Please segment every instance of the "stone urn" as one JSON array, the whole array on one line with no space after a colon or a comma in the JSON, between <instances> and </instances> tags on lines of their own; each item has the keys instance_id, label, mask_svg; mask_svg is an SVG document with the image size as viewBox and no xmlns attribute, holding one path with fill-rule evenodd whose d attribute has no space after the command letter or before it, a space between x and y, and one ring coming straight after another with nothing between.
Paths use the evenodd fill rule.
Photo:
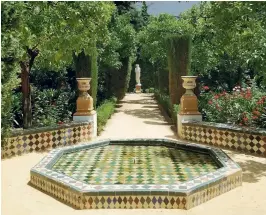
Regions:
<instances>
[{"instance_id":1,"label":"stone urn","mask_svg":"<svg viewBox=\"0 0 266 215\"><path fill-rule=\"evenodd\" d=\"M180 106L180 113L178 114L185 115L199 115L200 113L198 110L198 100L196 96L193 91L194 90L196 86L196 82L197 76L181 76L181 77L183 81L183 85L182 85L186 90L185 94L181 97Z\"/></svg>"},{"instance_id":2,"label":"stone urn","mask_svg":"<svg viewBox=\"0 0 266 215\"><path fill-rule=\"evenodd\" d=\"M76 104L77 109L75 114L73 115L76 116L87 116L92 114L93 110L93 99L88 93L89 88L90 90L90 84L91 78L77 78L79 94Z\"/></svg>"}]
</instances>

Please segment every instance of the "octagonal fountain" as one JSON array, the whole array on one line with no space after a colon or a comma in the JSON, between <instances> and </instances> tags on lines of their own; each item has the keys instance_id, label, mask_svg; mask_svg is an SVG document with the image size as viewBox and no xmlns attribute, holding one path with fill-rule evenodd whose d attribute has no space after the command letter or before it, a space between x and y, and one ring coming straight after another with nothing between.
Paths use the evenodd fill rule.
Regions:
<instances>
[{"instance_id":1,"label":"octagonal fountain","mask_svg":"<svg viewBox=\"0 0 266 215\"><path fill-rule=\"evenodd\" d=\"M189 144L178 141L166 139L124 139L122 140L105 140L67 147L54 150L34 167L31 170L31 176L30 183L35 187L71 206L78 209L139 208L172 208L189 209L227 191L241 185L242 181L242 172L240 167L233 161L221 150L195 144Z\"/></svg>"}]
</instances>

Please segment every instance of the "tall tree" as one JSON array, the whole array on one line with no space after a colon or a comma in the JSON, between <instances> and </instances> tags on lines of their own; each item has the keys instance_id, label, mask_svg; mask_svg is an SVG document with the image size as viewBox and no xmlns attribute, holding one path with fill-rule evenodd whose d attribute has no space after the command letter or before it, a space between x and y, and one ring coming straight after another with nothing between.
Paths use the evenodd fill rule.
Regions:
<instances>
[{"instance_id":1,"label":"tall tree","mask_svg":"<svg viewBox=\"0 0 266 215\"><path fill-rule=\"evenodd\" d=\"M181 76L183 76L188 75L190 71L191 57L191 36L189 35L176 35L178 36L173 36L168 38L167 41L167 48L168 52L167 54L168 58L169 78L169 87L170 97L172 105L176 104L180 104L180 100L185 91L183 87L182 86L182 81Z\"/></svg>"},{"instance_id":2,"label":"tall tree","mask_svg":"<svg viewBox=\"0 0 266 215\"><path fill-rule=\"evenodd\" d=\"M92 50L95 45L95 41L99 41L103 42L106 38L107 28L107 23L109 22L113 9L113 4L106 2L14 2L8 2L13 11L15 10L19 21L18 30L19 34L16 35L16 39L24 51L24 54L18 59L21 69L21 81L23 97L23 110L24 128L30 127L32 123L31 96L31 90L29 80L30 73L35 61L40 65L52 68L56 68L72 61L72 51L80 52L83 48L86 51Z\"/></svg>"}]
</instances>

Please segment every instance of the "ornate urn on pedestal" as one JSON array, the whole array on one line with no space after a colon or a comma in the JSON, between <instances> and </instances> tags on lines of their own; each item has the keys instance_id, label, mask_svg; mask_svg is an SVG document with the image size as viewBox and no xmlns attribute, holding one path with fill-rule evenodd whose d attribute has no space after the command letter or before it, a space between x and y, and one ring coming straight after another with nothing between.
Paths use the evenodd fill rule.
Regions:
<instances>
[{"instance_id":1,"label":"ornate urn on pedestal","mask_svg":"<svg viewBox=\"0 0 266 215\"><path fill-rule=\"evenodd\" d=\"M93 138L97 136L97 114L95 110L93 110L93 99L88 93L89 88L90 90L90 84L91 78L77 78L79 92L79 96L76 102L76 113L74 113L73 117L73 121L76 122L82 122L89 123L90 128L92 129L90 134L86 134L89 138Z\"/></svg>"},{"instance_id":2,"label":"ornate urn on pedestal","mask_svg":"<svg viewBox=\"0 0 266 215\"><path fill-rule=\"evenodd\" d=\"M198 101L196 96L193 91L196 86L196 80L197 76L181 76L181 77L183 80L183 86L186 90L185 94L181 97L180 106L180 110L179 114L182 115L182 114L187 115L197 115L201 113L198 110Z\"/></svg>"},{"instance_id":3,"label":"ornate urn on pedestal","mask_svg":"<svg viewBox=\"0 0 266 215\"><path fill-rule=\"evenodd\" d=\"M198 101L196 96L193 91L193 90L196 86L196 80L197 76L180 76L183 80L183 86L186 90L185 94L181 97L180 104L180 110L177 116L177 132L179 137L184 138L183 135L183 128L182 123L185 121L198 121L198 122L202 121L202 116L200 112L198 110Z\"/></svg>"},{"instance_id":4,"label":"ornate urn on pedestal","mask_svg":"<svg viewBox=\"0 0 266 215\"><path fill-rule=\"evenodd\" d=\"M74 115L75 116L88 116L92 115L95 111L93 111L93 99L88 93L89 88L90 90L90 84L91 78L77 78L79 92L79 96L76 103L77 111Z\"/></svg>"}]
</instances>

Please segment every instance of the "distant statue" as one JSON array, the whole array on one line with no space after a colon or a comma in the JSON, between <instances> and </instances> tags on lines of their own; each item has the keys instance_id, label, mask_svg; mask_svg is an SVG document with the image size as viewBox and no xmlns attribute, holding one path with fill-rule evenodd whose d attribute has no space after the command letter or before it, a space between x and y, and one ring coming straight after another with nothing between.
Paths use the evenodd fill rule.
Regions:
<instances>
[{"instance_id":1,"label":"distant statue","mask_svg":"<svg viewBox=\"0 0 266 215\"><path fill-rule=\"evenodd\" d=\"M140 77L141 67L140 69L139 64L136 64L135 70L136 76L136 81L137 85L141 85L140 82Z\"/></svg>"}]
</instances>

